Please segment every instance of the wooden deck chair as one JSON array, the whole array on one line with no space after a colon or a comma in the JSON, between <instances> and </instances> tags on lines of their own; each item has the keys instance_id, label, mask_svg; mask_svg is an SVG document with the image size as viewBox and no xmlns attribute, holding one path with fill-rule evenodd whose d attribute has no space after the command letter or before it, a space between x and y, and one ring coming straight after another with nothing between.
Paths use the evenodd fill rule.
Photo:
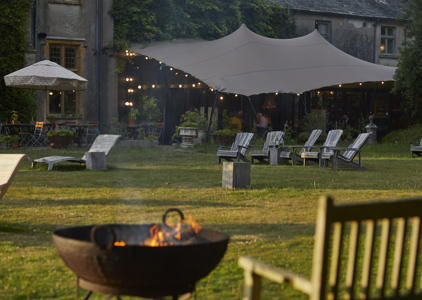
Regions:
<instances>
[{"instance_id":1,"label":"wooden deck chair","mask_svg":"<svg viewBox=\"0 0 422 300\"><path fill-rule=\"evenodd\" d=\"M105 152L106 157L117 142L121 135L99 135L94 141L91 147L88 152ZM51 156L37 159L33 159L28 157L28 160L32 162L32 169L39 163L48 163L48 171L52 170L54 164L65 161L69 162L73 162L81 164L86 163L85 155L81 158L70 157L60 156Z\"/></svg>"},{"instance_id":2,"label":"wooden deck chair","mask_svg":"<svg viewBox=\"0 0 422 300\"><path fill-rule=\"evenodd\" d=\"M318 129L314 129L311 133L308 139L304 145L287 145L283 146L292 150L290 151L283 151L280 153L280 157L282 162L282 164L287 164L288 160L292 160L292 165L294 166L298 162L302 162L301 154L305 151L311 151L312 148L318 139L322 132L322 130ZM302 148L300 152L298 154L296 149L300 149L298 148Z\"/></svg>"},{"instance_id":3,"label":"wooden deck chair","mask_svg":"<svg viewBox=\"0 0 422 300\"><path fill-rule=\"evenodd\" d=\"M422 138L421 141L420 140L419 145L414 145L418 143L416 142L409 142L410 146L411 156L413 159L415 156L420 157L422 153Z\"/></svg>"},{"instance_id":4,"label":"wooden deck chair","mask_svg":"<svg viewBox=\"0 0 422 300\"><path fill-rule=\"evenodd\" d=\"M3 198L11 183L17 171L19 166L26 156L27 155L21 154L0 154L0 199Z\"/></svg>"},{"instance_id":5,"label":"wooden deck chair","mask_svg":"<svg viewBox=\"0 0 422 300\"><path fill-rule=\"evenodd\" d=\"M283 137L285 133L282 131L272 131L267 133L267 135L266 140L263 146L262 150L254 150L252 144L251 147L251 151L250 149L249 154L251 157L251 162L253 165L255 159L262 161L269 158L269 154L270 148L271 147L275 146L276 140L280 141L280 145L281 147L281 142Z\"/></svg>"},{"instance_id":6,"label":"wooden deck chair","mask_svg":"<svg viewBox=\"0 0 422 300\"><path fill-rule=\"evenodd\" d=\"M219 146L217 153L218 159L218 164L221 164L221 160L222 158L227 160L228 161L234 161L231 159L235 158L239 163L240 159L246 162L249 162L245 155L254 134L252 133L244 132L242 133L237 133L236 136L235 140L230 149L231 150L222 150L222 148L230 148L228 147Z\"/></svg>"},{"instance_id":7,"label":"wooden deck chair","mask_svg":"<svg viewBox=\"0 0 422 300\"><path fill-rule=\"evenodd\" d=\"M335 147L340 139L341 136L344 130L338 129L334 130L330 130L328 134L325 142L321 148L320 146L320 151L316 152L309 151L305 151L301 153L301 157L303 160L303 165L306 166L310 160L311 161L318 162L321 167L322 165L321 155L325 154L326 155L328 153L332 155L333 151L329 148Z\"/></svg>"},{"instance_id":8,"label":"wooden deck chair","mask_svg":"<svg viewBox=\"0 0 422 300\"><path fill-rule=\"evenodd\" d=\"M332 169L336 171L339 165L352 168L356 170L364 171L368 169L362 165L361 156L361 150L364 145L372 133L360 133L356 139L347 148L343 148L339 147L332 148L333 154L332 156L330 152L326 152L322 154L321 158L325 167L328 161L332 163ZM358 153L359 163L353 162L353 160ZM340 151L345 151L341 156Z\"/></svg>"},{"instance_id":9,"label":"wooden deck chair","mask_svg":"<svg viewBox=\"0 0 422 300\"><path fill-rule=\"evenodd\" d=\"M239 264L244 270L244 300L260 300L261 280L262 276L278 283L287 283L296 289L308 294L310 300L333 299L421 299L422 295L420 274L422 267L420 261L422 247L420 246L421 236L422 199L415 199L366 203L334 205L332 199L328 197L322 197L319 202L318 213L316 224L311 279L259 262L255 259L247 257L240 257Z\"/></svg>"}]
</instances>

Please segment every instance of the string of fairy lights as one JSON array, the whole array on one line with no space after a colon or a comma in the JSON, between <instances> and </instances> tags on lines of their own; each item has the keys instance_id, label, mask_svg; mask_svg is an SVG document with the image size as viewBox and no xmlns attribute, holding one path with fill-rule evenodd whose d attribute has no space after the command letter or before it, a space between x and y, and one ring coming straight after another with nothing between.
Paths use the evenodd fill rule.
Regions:
<instances>
[{"instance_id":1,"label":"string of fairy lights","mask_svg":"<svg viewBox=\"0 0 422 300\"><path fill-rule=\"evenodd\" d=\"M169 84L168 86L164 84L141 84L139 83L136 85L133 77L125 77L125 81L130 84L134 84L130 87L128 87L127 92L129 96L136 92L136 90L140 91L141 90L155 89L166 88L178 88L182 89L197 88L204 89L208 88L210 92L214 92L214 89L206 86L207 85L201 82L196 78L194 79L198 80L196 83L187 83ZM186 73L178 71L171 67L168 69L171 71L175 71L174 75L176 76L180 75L188 78L190 75ZM128 50L127 49L125 55L130 57L137 56L137 54ZM133 106L133 101L126 101L124 106ZM221 101L224 100L224 96L220 95L219 98ZM145 60L152 59L145 55ZM234 94L234 97L238 97L238 94ZM158 63L161 65L164 63L160 62Z\"/></svg>"}]
</instances>

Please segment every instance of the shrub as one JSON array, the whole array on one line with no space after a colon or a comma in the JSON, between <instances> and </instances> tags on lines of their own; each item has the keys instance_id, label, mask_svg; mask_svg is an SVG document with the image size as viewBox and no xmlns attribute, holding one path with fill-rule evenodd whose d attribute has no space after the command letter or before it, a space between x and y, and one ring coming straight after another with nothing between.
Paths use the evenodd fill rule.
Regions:
<instances>
[{"instance_id":1,"label":"shrub","mask_svg":"<svg viewBox=\"0 0 422 300\"><path fill-rule=\"evenodd\" d=\"M50 130L49 132L48 130L47 136L73 136L73 132L70 130Z\"/></svg>"}]
</instances>

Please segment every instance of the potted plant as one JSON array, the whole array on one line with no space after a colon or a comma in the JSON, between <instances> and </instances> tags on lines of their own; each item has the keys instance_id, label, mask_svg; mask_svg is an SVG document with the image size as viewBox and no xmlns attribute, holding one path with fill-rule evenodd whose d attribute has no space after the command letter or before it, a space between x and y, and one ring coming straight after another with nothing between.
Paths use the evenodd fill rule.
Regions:
<instances>
[{"instance_id":1,"label":"potted plant","mask_svg":"<svg viewBox=\"0 0 422 300\"><path fill-rule=\"evenodd\" d=\"M193 111L186 111L181 117L180 121L183 122L178 126L176 126L176 135L182 137L182 142L181 147L188 148L190 148L194 146L193 142L193 138L197 135L198 125L196 122L196 113Z\"/></svg>"},{"instance_id":2,"label":"potted plant","mask_svg":"<svg viewBox=\"0 0 422 300\"><path fill-rule=\"evenodd\" d=\"M136 122L137 115L139 115L139 113L138 109L132 107L130 110L129 114L128 115L129 125L134 125Z\"/></svg>"},{"instance_id":3,"label":"potted plant","mask_svg":"<svg viewBox=\"0 0 422 300\"><path fill-rule=\"evenodd\" d=\"M147 98L149 97L145 96L142 98L142 102L141 117L142 121L146 122L147 128L147 137L154 139L158 138L158 134L156 137L157 122L161 121L162 114L159 108L157 103L157 99L154 97Z\"/></svg>"},{"instance_id":4,"label":"potted plant","mask_svg":"<svg viewBox=\"0 0 422 300\"><path fill-rule=\"evenodd\" d=\"M198 138L202 143L205 142L207 132L209 123L207 117L206 117L203 115L197 110L195 110L196 114L197 112L196 121L198 128Z\"/></svg>"},{"instance_id":5,"label":"potted plant","mask_svg":"<svg viewBox=\"0 0 422 300\"><path fill-rule=\"evenodd\" d=\"M217 130L213 132L214 143L218 145L230 145L234 142L235 136L235 134L228 128L221 130Z\"/></svg>"},{"instance_id":6,"label":"potted plant","mask_svg":"<svg viewBox=\"0 0 422 300\"><path fill-rule=\"evenodd\" d=\"M12 124L19 124L18 117L18 112L14 110L12 111L11 112L11 116Z\"/></svg>"},{"instance_id":7,"label":"potted plant","mask_svg":"<svg viewBox=\"0 0 422 300\"><path fill-rule=\"evenodd\" d=\"M76 119L75 123L78 125L80 125L84 114L84 111L82 107L81 106L76 114Z\"/></svg>"},{"instance_id":8,"label":"potted plant","mask_svg":"<svg viewBox=\"0 0 422 300\"><path fill-rule=\"evenodd\" d=\"M50 124L55 125L56 123L56 117L52 115L48 116L47 118L50 122Z\"/></svg>"},{"instance_id":9,"label":"potted plant","mask_svg":"<svg viewBox=\"0 0 422 300\"><path fill-rule=\"evenodd\" d=\"M73 132L70 130L52 130L48 131L47 135L49 139L51 148L53 149L68 148L73 138Z\"/></svg>"},{"instance_id":10,"label":"potted plant","mask_svg":"<svg viewBox=\"0 0 422 300\"><path fill-rule=\"evenodd\" d=\"M7 135L3 136L1 136L0 139L0 147L3 148L7 148L9 147L10 139L11 141L11 136Z\"/></svg>"},{"instance_id":11,"label":"potted plant","mask_svg":"<svg viewBox=\"0 0 422 300\"><path fill-rule=\"evenodd\" d=\"M13 135L10 139L10 145L12 148L13 149L17 149L19 145L19 142L21 138L19 135Z\"/></svg>"}]
</instances>

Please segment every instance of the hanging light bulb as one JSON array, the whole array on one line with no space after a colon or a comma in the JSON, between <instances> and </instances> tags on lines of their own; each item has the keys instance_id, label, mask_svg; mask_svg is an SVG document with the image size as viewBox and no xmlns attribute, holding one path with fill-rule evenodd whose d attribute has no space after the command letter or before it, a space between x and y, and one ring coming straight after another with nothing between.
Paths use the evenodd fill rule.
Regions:
<instances>
[{"instance_id":1,"label":"hanging light bulb","mask_svg":"<svg viewBox=\"0 0 422 300\"><path fill-rule=\"evenodd\" d=\"M140 85L138 85L138 89L141 89L143 87Z\"/></svg>"}]
</instances>

